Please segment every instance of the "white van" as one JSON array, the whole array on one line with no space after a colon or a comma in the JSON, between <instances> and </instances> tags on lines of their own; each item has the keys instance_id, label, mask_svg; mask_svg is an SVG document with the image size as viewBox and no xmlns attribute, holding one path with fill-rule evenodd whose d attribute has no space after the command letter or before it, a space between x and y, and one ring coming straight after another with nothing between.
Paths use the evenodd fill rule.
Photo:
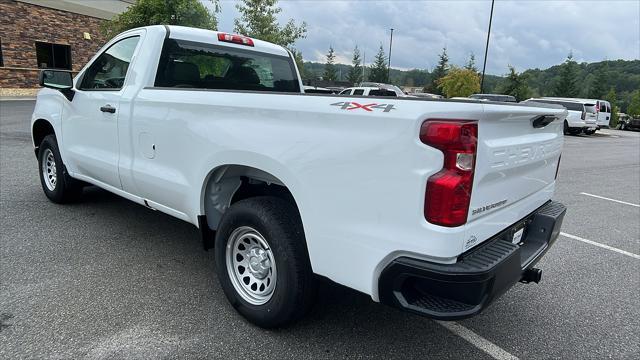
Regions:
<instances>
[{"instance_id":1,"label":"white van","mask_svg":"<svg viewBox=\"0 0 640 360\"><path fill-rule=\"evenodd\" d=\"M610 128L611 110L611 105L608 101L602 100L597 100L597 122L598 128Z\"/></svg>"},{"instance_id":2,"label":"white van","mask_svg":"<svg viewBox=\"0 0 640 360\"><path fill-rule=\"evenodd\" d=\"M609 123L611 118L611 105L608 101L595 99L573 98L547 97L543 97L546 99L555 99L575 101L579 101L586 104L591 104L595 107L596 121L598 130L602 128L608 128L610 127Z\"/></svg>"},{"instance_id":3,"label":"white van","mask_svg":"<svg viewBox=\"0 0 640 360\"><path fill-rule=\"evenodd\" d=\"M597 126L596 104L592 103L584 103L580 101L573 101L574 99L548 98L532 98L523 102L534 102L561 105L565 107L568 111L567 117L564 122L564 135L569 134L576 135L583 132L588 135L595 133Z\"/></svg>"}]
</instances>

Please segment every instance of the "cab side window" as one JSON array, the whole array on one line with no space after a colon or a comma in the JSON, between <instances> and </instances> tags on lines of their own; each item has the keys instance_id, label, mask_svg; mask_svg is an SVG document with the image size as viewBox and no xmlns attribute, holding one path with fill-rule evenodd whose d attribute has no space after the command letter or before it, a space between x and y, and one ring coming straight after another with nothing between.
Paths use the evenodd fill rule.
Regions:
<instances>
[{"instance_id":1,"label":"cab side window","mask_svg":"<svg viewBox=\"0 0 640 360\"><path fill-rule=\"evenodd\" d=\"M85 72L80 87L81 90L118 90L122 88L132 56L139 41L139 36L135 36L120 40L111 46L96 59Z\"/></svg>"}]
</instances>

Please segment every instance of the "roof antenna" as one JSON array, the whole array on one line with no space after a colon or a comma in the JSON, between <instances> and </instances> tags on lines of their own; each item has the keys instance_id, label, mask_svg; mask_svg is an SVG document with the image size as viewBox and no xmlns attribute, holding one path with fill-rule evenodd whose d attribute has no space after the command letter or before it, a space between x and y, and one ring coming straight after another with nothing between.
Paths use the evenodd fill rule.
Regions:
<instances>
[{"instance_id":1,"label":"roof antenna","mask_svg":"<svg viewBox=\"0 0 640 360\"><path fill-rule=\"evenodd\" d=\"M481 93L484 93L484 86L483 88L484 82L485 73L487 58L488 50L491 27L494 5L494 0L492 0L489 25L487 37L485 51L484 61L482 74L481 81Z\"/></svg>"}]
</instances>

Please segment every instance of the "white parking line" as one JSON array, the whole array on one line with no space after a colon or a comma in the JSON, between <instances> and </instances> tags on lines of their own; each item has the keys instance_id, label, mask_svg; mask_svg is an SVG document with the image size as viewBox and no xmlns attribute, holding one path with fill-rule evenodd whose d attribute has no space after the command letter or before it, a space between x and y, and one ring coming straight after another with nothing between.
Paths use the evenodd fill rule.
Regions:
<instances>
[{"instance_id":1,"label":"white parking line","mask_svg":"<svg viewBox=\"0 0 640 360\"><path fill-rule=\"evenodd\" d=\"M640 259L640 255L636 254L623 250L607 245L586 239L573 235L562 232L561 231L560 235L589 244L613 251L633 258Z\"/></svg>"},{"instance_id":2,"label":"white parking line","mask_svg":"<svg viewBox=\"0 0 640 360\"><path fill-rule=\"evenodd\" d=\"M636 207L640 207L640 205L619 200L609 198L601 196L583 192L580 193L580 194L606 200L632 206Z\"/></svg>"},{"instance_id":3,"label":"white parking line","mask_svg":"<svg viewBox=\"0 0 640 360\"><path fill-rule=\"evenodd\" d=\"M456 322L437 321L436 322L453 333L461 337L479 349L483 351L492 357L499 360L517 360L518 358L488 340Z\"/></svg>"}]
</instances>

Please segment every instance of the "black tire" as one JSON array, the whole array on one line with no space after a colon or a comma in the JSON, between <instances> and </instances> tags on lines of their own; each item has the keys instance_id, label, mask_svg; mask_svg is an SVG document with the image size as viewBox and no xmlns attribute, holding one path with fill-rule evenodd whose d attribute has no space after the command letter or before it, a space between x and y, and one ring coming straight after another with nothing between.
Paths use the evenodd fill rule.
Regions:
<instances>
[{"instance_id":1,"label":"black tire","mask_svg":"<svg viewBox=\"0 0 640 360\"><path fill-rule=\"evenodd\" d=\"M586 130L583 132L587 135L591 135L595 134L596 131L594 130Z\"/></svg>"},{"instance_id":2,"label":"black tire","mask_svg":"<svg viewBox=\"0 0 640 360\"><path fill-rule=\"evenodd\" d=\"M564 135L568 135L569 133L569 128L568 123L565 119L564 124L563 131Z\"/></svg>"},{"instance_id":3,"label":"black tire","mask_svg":"<svg viewBox=\"0 0 640 360\"><path fill-rule=\"evenodd\" d=\"M222 288L227 298L234 308L250 322L264 328L280 327L290 324L304 316L312 306L315 297L316 285L309 259L303 228L297 209L291 203L276 197L262 196L242 200L232 205L225 213L217 230L215 242L215 254L217 274ZM247 301L236 287L241 286L237 280L232 280L233 274L227 264L227 246L233 247L233 235L236 231L248 227L254 229L265 239L273 255L277 276L274 281L275 285L268 300L263 304L256 305Z\"/></svg>"},{"instance_id":4,"label":"black tire","mask_svg":"<svg viewBox=\"0 0 640 360\"><path fill-rule=\"evenodd\" d=\"M56 137L53 135L47 135L40 144L38 155L38 170L42 188L48 199L55 203L66 203L74 201L78 199L82 192L82 183L70 177L67 172L59 152ZM52 184L51 180L47 181L45 178L45 162L50 159L49 154L53 155L54 163L50 168L55 168L55 184Z\"/></svg>"},{"instance_id":5,"label":"black tire","mask_svg":"<svg viewBox=\"0 0 640 360\"><path fill-rule=\"evenodd\" d=\"M626 124L623 122L622 122L619 128L621 129L619 130L626 130Z\"/></svg>"}]
</instances>

